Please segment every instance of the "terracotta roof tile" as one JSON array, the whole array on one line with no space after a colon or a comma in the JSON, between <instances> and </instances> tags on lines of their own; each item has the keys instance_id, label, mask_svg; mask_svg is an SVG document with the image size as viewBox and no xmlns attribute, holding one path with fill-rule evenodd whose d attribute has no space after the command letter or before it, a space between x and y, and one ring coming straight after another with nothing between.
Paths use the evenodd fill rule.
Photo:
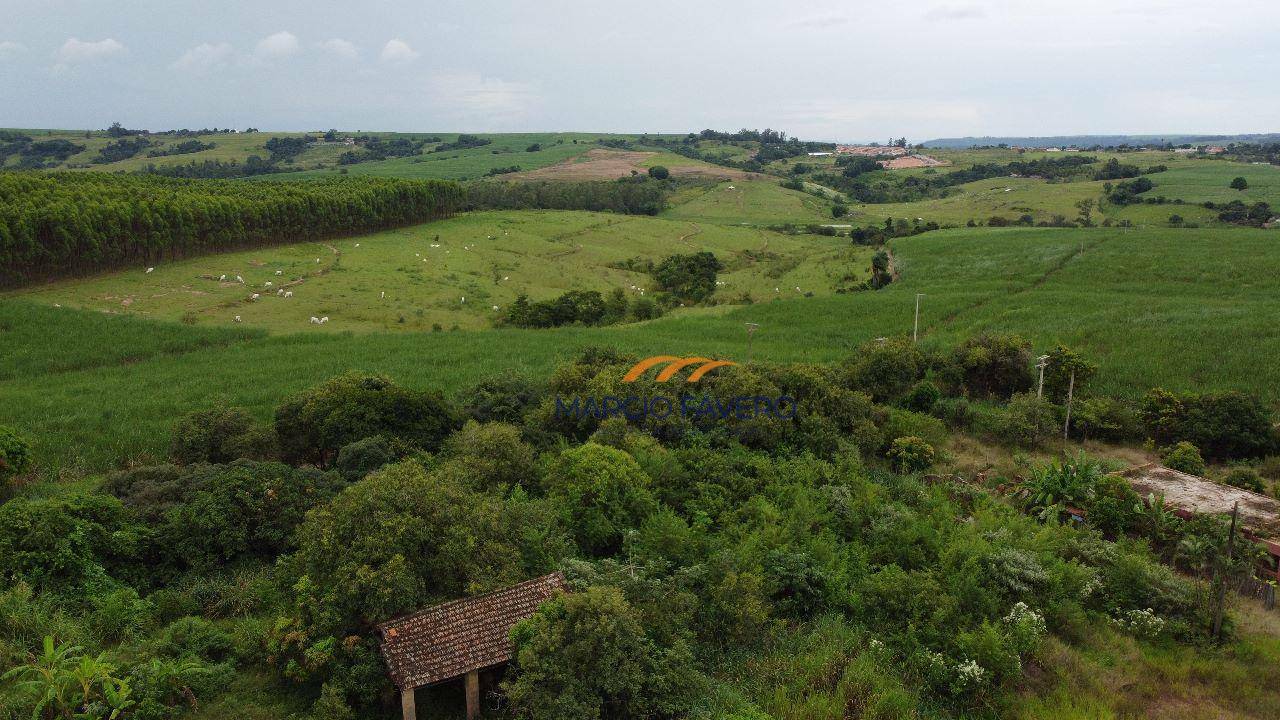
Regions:
<instances>
[{"instance_id":1,"label":"terracotta roof tile","mask_svg":"<svg viewBox=\"0 0 1280 720\"><path fill-rule=\"evenodd\" d=\"M427 608L379 625L382 637L381 648L392 680L400 688L423 686L463 675L468 672L500 664L511 660L513 649L508 633L516 623L531 616L542 602L565 590L566 583L562 573L557 572L487 594L448 602Z\"/></svg>"}]
</instances>

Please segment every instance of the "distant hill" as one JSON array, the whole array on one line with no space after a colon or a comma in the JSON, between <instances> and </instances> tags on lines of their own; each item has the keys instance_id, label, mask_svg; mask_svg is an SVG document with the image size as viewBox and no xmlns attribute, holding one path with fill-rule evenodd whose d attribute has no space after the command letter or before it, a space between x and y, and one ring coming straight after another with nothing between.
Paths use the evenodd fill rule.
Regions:
<instances>
[{"instance_id":1,"label":"distant hill","mask_svg":"<svg viewBox=\"0 0 1280 720\"><path fill-rule=\"evenodd\" d=\"M1033 137L997 136L942 138L923 141L923 146L931 148L959 149L983 146L1012 145L1034 147L1076 146L1080 147L1159 144L1170 143L1175 145L1209 143L1252 142L1280 142L1280 133L1261 133L1257 134L1215 135L1211 134L1121 135L1089 135Z\"/></svg>"}]
</instances>

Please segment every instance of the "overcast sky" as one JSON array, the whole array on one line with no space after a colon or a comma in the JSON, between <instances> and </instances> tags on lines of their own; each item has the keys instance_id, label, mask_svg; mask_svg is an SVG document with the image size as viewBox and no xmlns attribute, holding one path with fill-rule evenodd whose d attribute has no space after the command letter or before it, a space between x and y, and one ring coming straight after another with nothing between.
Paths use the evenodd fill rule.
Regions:
<instances>
[{"instance_id":1,"label":"overcast sky","mask_svg":"<svg viewBox=\"0 0 1280 720\"><path fill-rule=\"evenodd\" d=\"M282 0L41 0L0 0L0 127L102 128L113 121L151 129L255 126L265 130L534 131L560 130L654 132L773 127L805 138L831 140L924 139L937 136L1280 131L1280 3L1273 0L995 0L828 2L731 0L631 1L375 0L367 3Z\"/></svg>"}]
</instances>

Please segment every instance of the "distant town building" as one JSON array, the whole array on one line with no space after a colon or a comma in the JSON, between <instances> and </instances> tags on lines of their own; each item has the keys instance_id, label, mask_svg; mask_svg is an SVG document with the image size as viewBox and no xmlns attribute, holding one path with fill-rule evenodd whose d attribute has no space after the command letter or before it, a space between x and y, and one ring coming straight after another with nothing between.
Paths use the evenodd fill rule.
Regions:
<instances>
[{"instance_id":1,"label":"distant town building","mask_svg":"<svg viewBox=\"0 0 1280 720\"><path fill-rule=\"evenodd\" d=\"M807 155L811 157L822 157L834 155L832 152L808 152Z\"/></svg>"},{"instance_id":2,"label":"distant town building","mask_svg":"<svg viewBox=\"0 0 1280 720\"><path fill-rule=\"evenodd\" d=\"M1220 154L1226 152L1226 148L1222 146L1210 145L1212 146L1206 146L1202 151L1208 154Z\"/></svg>"}]
</instances>

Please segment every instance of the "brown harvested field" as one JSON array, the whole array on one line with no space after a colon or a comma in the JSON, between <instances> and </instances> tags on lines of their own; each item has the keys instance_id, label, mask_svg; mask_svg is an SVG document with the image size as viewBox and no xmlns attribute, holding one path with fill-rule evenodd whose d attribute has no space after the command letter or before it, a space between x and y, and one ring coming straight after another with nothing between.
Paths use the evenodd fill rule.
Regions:
<instances>
[{"instance_id":1,"label":"brown harvested field","mask_svg":"<svg viewBox=\"0 0 1280 720\"><path fill-rule=\"evenodd\" d=\"M630 176L632 172L645 173L648 168L645 162L659 153L640 151L627 151L602 148L593 148L585 153L549 166L533 170L506 175L501 179L584 180L604 180ZM757 179L759 175L732 168L721 167L703 163L669 167L671 174L679 176L696 176L734 180Z\"/></svg>"}]
</instances>

